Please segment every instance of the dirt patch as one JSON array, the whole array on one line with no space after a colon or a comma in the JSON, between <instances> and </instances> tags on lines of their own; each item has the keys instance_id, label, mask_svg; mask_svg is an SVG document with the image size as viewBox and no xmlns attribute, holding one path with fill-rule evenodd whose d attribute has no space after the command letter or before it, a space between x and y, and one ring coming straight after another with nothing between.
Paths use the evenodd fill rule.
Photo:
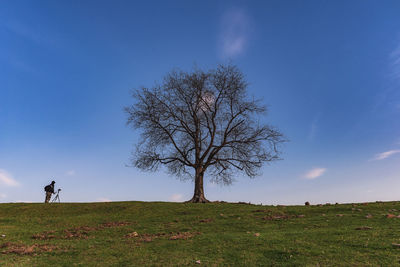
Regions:
<instances>
[{"instance_id":1,"label":"dirt patch","mask_svg":"<svg viewBox=\"0 0 400 267\"><path fill-rule=\"evenodd\" d=\"M198 232L185 232L179 233L180 232L176 233L176 234L169 237L169 240L175 240L182 239L186 240L193 237L197 235L199 235L202 233Z\"/></svg>"},{"instance_id":2,"label":"dirt patch","mask_svg":"<svg viewBox=\"0 0 400 267\"><path fill-rule=\"evenodd\" d=\"M1 252L3 254L8 254L29 255L35 255L42 252L51 252L57 250L59 250L59 247L57 246L45 244L39 244L27 245L15 243L8 242L1 245L0 244L0 248L4 249L5 248L6 249Z\"/></svg>"},{"instance_id":3,"label":"dirt patch","mask_svg":"<svg viewBox=\"0 0 400 267\"><path fill-rule=\"evenodd\" d=\"M207 219L202 219L198 222L203 223L209 223L213 222L213 219L211 218L205 218Z\"/></svg>"},{"instance_id":4,"label":"dirt patch","mask_svg":"<svg viewBox=\"0 0 400 267\"><path fill-rule=\"evenodd\" d=\"M397 215L397 216L393 214L388 214L387 213L386 218L400 218L400 215Z\"/></svg>"},{"instance_id":5,"label":"dirt patch","mask_svg":"<svg viewBox=\"0 0 400 267\"><path fill-rule=\"evenodd\" d=\"M98 227L103 228L108 228L113 227L126 226L132 224L129 222L107 222L102 224Z\"/></svg>"},{"instance_id":6,"label":"dirt patch","mask_svg":"<svg viewBox=\"0 0 400 267\"><path fill-rule=\"evenodd\" d=\"M356 230L371 230L372 228L373 227L365 226L361 226L363 227L358 227L354 229Z\"/></svg>"},{"instance_id":7,"label":"dirt patch","mask_svg":"<svg viewBox=\"0 0 400 267\"><path fill-rule=\"evenodd\" d=\"M138 232L133 232L126 235L125 234L125 238L134 238L138 240L140 242L151 242L156 239L164 237L166 237L170 240L176 240L181 239L186 240L202 233L198 232L179 232L175 233L171 232L169 233L165 233L145 234L147 233L141 234L136 233Z\"/></svg>"},{"instance_id":8,"label":"dirt patch","mask_svg":"<svg viewBox=\"0 0 400 267\"><path fill-rule=\"evenodd\" d=\"M303 218L306 216L302 214L296 215L280 214L276 214L274 215L270 215L262 217L261 218L263 220L284 220L298 218ZM259 218L261 217L257 217Z\"/></svg>"},{"instance_id":9,"label":"dirt patch","mask_svg":"<svg viewBox=\"0 0 400 267\"><path fill-rule=\"evenodd\" d=\"M158 233L154 234L144 234L140 235L140 237L139 241L144 242L151 242L155 239L159 239L158 238L168 235L165 233Z\"/></svg>"},{"instance_id":10,"label":"dirt patch","mask_svg":"<svg viewBox=\"0 0 400 267\"><path fill-rule=\"evenodd\" d=\"M282 220L289 219L292 217L289 215L273 215L271 216L267 216L261 218L264 220Z\"/></svg>"},{"instance_id":11,"label":"dirt patch","mask_svg":"<svg viewBox=\"0 0 400 267\"><path fill-rule=\"evenodd\" d=\"M271 213L272 211L273 210L265 209L256 209L258 210L254 210L251 212L258 213Z\"/></svg>"},{"instance_id":12,"label":"dirt patch","mask_svg":"<svg viewBox=\"0 0 400 267\"><path fill-rule=\"evenodd\" d=\"M13 245L13 243L9 242L4 242L6 243L2 243L0 246L0 250L2 248L5 248Z\"/></svg>"},{"instance_id":13,"label":"dirt patch","mask_svg":"<svg viewBox=\"0 0 400 267\"><path fill-rule=\"evenodd\" d=\"M110 228L124 226L132 224L129 222L106 222L96 227L84 226L80 226L64 230L57 237L56 232L57 231L47 231L33 235L32 238L38 240L47 240L56 238L69 239L74 238L83 239L87 239L88 237L89 232L97 231L102 230L106 228Z\"/></svg>"},{"instance_id":14,"label":"dirt patch","mask_svg":"<svg viewBox=\"0 0 400 267\"><path fill-rule=\"evenodd\" d=\"M133 232L126 235L125 234L125 238L138 238L136 239L140 242L151 242L155 239L165 236L167 236L167 233L161 233L149 234L143 233L145 234L138 234L137 232Z\"/></svg>"},{"instance_id":15,"label":"dirt patch","mask_svg":"<svg viewBox=\"0 0 400 267\"><path fill-rule=\"evenodd\" d=\"M64 230L64 235L61 237L64 239L70 239L74 238L81 239L88 239L88 232L83 230L77 230L72 229L68 230Z\"/></svg>"},{"instance_id":16,"label":"dirt patch","mask_svg":"<svg viewBox=\"0 0 400 267\"><path fill-rule=\"evenodd\" d=\"M47 240L55 238L56 236L54 235L56 231L46 231L38 234L34 234L32 237L32 239L43 240Z\"/></svg>"},{"instance_id":17,"label":"dirt patch","mask_svg":"<svg viewBox=\"0 0 400 267\"><path fill-rule=\"evenodd\" d=\"M79 231L85 231L87 232L100 230L98 229L100 228L96 227L81 226L77 227L76 227L70 230Z\"/></svg>"}]
</instances>

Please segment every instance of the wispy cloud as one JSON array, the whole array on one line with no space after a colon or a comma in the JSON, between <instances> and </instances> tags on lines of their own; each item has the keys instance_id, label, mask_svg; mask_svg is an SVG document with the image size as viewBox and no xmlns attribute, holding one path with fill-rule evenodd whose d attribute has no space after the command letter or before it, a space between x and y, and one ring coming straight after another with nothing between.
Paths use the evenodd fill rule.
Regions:
<instances>
[{"instance_id":1,"label":"wispy cloud","mask_svg":"<svg viewBox=\"0 0 400 267\"><path fill-rule=\"evenodd\" d=\"M183 195L181 194L174 194L170 196L169 200L173 202L179 202L183 201Z\"/></svg>"},{"instance_id":2,"label":"wispy cloud","mask_svg":"<svg viewBox=\"0 0 400 267\"><path fill-rule=\"evenodd\" d=\"M392 74L394 78L395 79L400 81L400 43L393 52L392 52L390 56L392 63L393 72Z\"/></svg>"},{"instance_id":3,"label":"wispy cloud","mask_svg":"<svg viewBox=\"0 0 400 267\"><path fill-rule=\"evenodd\" d=\"M384 152L374 155L376 156L372 159L370 160L382 160L387 158L395 154L400 153L400 150L390 150L385 152Z\"/></svg>"},{"instance_id":4,"label":"wispy cloud","mask_svg":"<svg viewBox=\"0 0 400 267\"><path fill-rule=\"evenodd\" d=\"M222 58L231 58L239 55L243 53L248 44L251 29L250 24L250 18L243 9L234 8L227 11L223 16L221 22L221 26L219 34L219 48Z\"/></svg>"},{"instance_id":5,"label":"wispy cloud","mask_svg":"<svg viewBox=\"0 0 400 267\"><path fill-rule=\"evenodd\" d=\"M318 127L319 122L321 115L319 112L314 118L310 126L310 128L308 136L308 140L310 141L314 140L315 137L317 133Z\"/></svg>"},{"instance_id":6,"label":"wispy cloud","mask_svg":"<svg viewBox=\"0 0 400 267\"><path fill-rule=\"evenodd\" d=\"M373 108L374 113L379 109L389 109L399 113L400 109L400 90L398 90L400 83L400 39L397 45L389 55L388 62L388 69L386 77L388 78L385 86L379 93L376 97L376 102Z\"/></svg>"},{"instance_id":7,"label":"wispy cloud","mask_svg":"<svg viewBox=\"0 0 400 267\"><path fill-rule=\"evenodd\" d=\"M23 23L19 21L10 21L6 23L6 24L7 29L11 32L12 32L18 36L30 41L38 45L54 45L54 40L48 36L44 34L43 30L36 29L31 25Z\"/></svg>"},{"instance_id":8,"label":"wispy cloud","mask_svg":"<svg viewBox=\"0 0 400 267\"><path fill-rule=\"evenodd\" d=\"M310 180L315 179L321 176L325 173L327 169L325 168L314 168L309 171L303 176L305 179L309 179Z\"/></svg>"},{"instance_id":9,"label":"wispy cloud","mask_svg":"<svg viewBox=\"0 0 400 267\"><path fill-rule=\"evenodd\" d=\"M65 175L68 176L74 176L76 174L75 170L70 170L66 172Z\"/></svg>"},{"instance_id":10,"label":"wispy cloud","mask_svg":"<svg viewBox=\"0 0 400 267\"><path fill-rule=\"evenodd\" d=\"M7 195L3 193L0 193L0 199L3 199L7 197Z\"/></svg>"},{"instance_id":11,"label":"wispy cloud","mask_svg":"<svg viewBox=\"0 0 400 267\"><path fill-rule=\"evenodd\" d=\"M97 198L96 201L99 202L109 202L113 201L107 198L101 197L103 198Z\"/></svg>"},{"instance_id":12,"label":"wispy cloud","mask_svg":"<svg viewBox=\"0 0 400 267\"><path fill-rule=\"evenodd\" d=\"M0 169L0 184L4 184L3 185L12 187L15 186L19 186L20 184L13 178L11 174L6 171L7 170Z\"/></svg>"}]
</instances>

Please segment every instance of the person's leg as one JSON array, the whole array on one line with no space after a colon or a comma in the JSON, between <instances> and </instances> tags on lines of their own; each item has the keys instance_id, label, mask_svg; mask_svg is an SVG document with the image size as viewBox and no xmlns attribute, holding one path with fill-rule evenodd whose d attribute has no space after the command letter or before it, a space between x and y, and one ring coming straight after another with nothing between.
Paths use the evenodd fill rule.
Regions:
<instances>
[{"instance_id":1,"label":"person's leg","mask_svg":"<svg viewBox=\"0 0 400 267\"><path fill-rule=\"evenodd\" d=\"M49 203L49 202L51 198L52 193L50 192L46 192L46 198L45 203Z\"/></svg>"}]
</instances>

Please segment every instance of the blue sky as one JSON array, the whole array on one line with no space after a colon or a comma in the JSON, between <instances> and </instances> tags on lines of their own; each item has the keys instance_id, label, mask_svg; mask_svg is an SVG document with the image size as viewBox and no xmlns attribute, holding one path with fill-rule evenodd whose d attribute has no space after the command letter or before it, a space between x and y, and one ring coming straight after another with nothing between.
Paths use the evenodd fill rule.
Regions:
<instances>
[{"instance_id":1,"label":"blue sky","mask_svg":"<svg viewBox=\"0 0 400 267\"><path fill-rule=\"evenodd\" d=\"M282 160L263 167L263 175L254 179L239 176L232 186L221 186L206 182L205 193L209 200L242 201L267 204L303 204L306 200L312 203L399 200L400 170L400 1L136 1L21 1L3 1L0 5L0 202L44 202L43 187L53 179L62 190L61 200L71 202L143 200L148 201L181 201L190 199L193 193L193 183L182 182L164 172L146 173L127 166L132 148L138 139L138 133L126 126L126 116L121 109L131 103L130 92L133 88L153 85L174 67L188 72L195 67L210 69L221 63L235 63L245 74L249 83L249 94L263 99L270 109L265 121L278 127L291 140L283 148Z\"/></svg>"}]
</instances>

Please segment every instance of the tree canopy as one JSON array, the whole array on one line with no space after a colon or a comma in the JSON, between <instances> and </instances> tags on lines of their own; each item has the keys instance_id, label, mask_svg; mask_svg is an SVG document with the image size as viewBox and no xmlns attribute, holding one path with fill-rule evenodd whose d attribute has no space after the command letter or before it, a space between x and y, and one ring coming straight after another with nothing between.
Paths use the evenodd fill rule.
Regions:
<instances>
[{"instance_id":1,"label":"tree canopy","mask_svg":"<svg viewBox=\"0 0 400 267\"><path fill-rule=\"evenodd\" d=\"M258 175L262 164L280 159L279 146L285 139L282 133L272 126L260 123L259 116L265 114L267 110L260 100L249 97L247 93L248 84L243 74L236 66L228 65L220 65L215 69L206 71L198 70L191 72L173 71L166 75L162 83L149 88L145 87L133 91L134 104L124 109L128 115L127 124L141 131L141 139L133 154L132 161L133 165L143 170L155 171L161 166L165 165L170 173L182 178L193 178L195 185L194 195L190 202L208 202L204 195L203 182L204 174L207 172L213 182L227 184L232 183L234 172L240 172L250 177Z\"/></svg>"}]
</instances>

